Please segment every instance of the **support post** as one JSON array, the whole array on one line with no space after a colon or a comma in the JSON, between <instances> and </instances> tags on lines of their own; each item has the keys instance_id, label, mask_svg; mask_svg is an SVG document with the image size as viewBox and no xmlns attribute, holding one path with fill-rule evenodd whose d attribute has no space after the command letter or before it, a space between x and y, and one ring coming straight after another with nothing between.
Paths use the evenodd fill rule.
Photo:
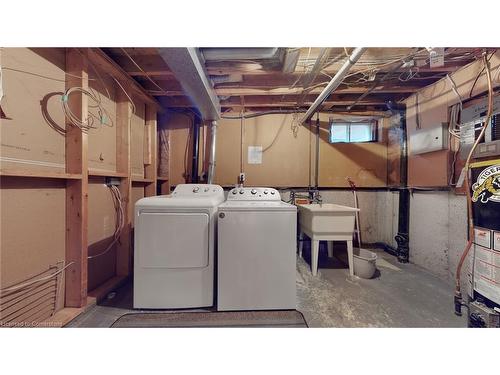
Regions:
<instances>
[{"instance_id":1,"label":"support post","mask_svg":"<svg viewBox=\"0 0 500 375\"><path fill-rule=\"evenodd\" d=\"M86 132L66 120L65 152L66 158L66 173L82 175L80 179L67 179L66 187L66 264L73 263L65 272L65 307L81 307L86 304L88 279L87 258L88 250L87 225L88 219L87 215L88 197L88 167L87 163L88 143L88 136ZM88 75L87 62L85 58L86 50L79 52L75 49L66 49L66 89L73 87L79 87L88 90ZM86 96L79 92L74 92L68 99L68 105L73 114L81 120L88 119L88 101Z\"/></svg>"},{"instance_id":2,"label":"support post","mask_svg":"<svg viewBox=\"0 0 500 375\"><path fill-rule=\"evenodd\" d=\"M147 136L149 140L147 143L149 159L147 163L145 158L145 178L153 181L146 184L145 189L145 196L155 196L157 191L156 183L157 175L157 114L156 109L149 105L146 105L146 112L145 114L146 118L145 131Z\"/></svg>"},{"instance_id":3,"label":"support post","mask_svg":"<svg viewBox=\"0 0 500 375\"><path fill-rule=\"evenodd\" d=\"M131 202L131 192L132 186L130 156L130 140L132 108L131 104L123 91L119 90L117 93L117 107L116 130L117 166L117 172L123 173L126 177L122 179L119 187L125 208L124 213L124 227L116 248L116 274L119 276L128 276L131 271L131 220L133 220L133 212Z\"/></svg>"}]
</instances>

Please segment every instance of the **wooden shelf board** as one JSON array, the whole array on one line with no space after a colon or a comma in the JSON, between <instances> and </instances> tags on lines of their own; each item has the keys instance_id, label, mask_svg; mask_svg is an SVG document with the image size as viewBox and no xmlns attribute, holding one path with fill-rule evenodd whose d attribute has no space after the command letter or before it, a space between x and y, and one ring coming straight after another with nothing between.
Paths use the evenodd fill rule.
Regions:
<instances>
[{"instance_id":1,"label":"wooden shelf board","mask_svg":"<svg viewBox=\"0 0 500 375\"><path fill-rule=\"evenodd\" d=\"M157 176L157 180L160 181L169 181L169 178L165 177Z\"/></svg>"},{"instance_id":2,"label":"wooden shelf board","mask_svg":"<svg viewBox=\"0 0 500 375\"><path fill-rule=\"evenodd\" d=\"M88 172L89 176L111 177L124 178L128 177L127 174L127 173L111 171L97 170L93 169L89 169Z\"/></svg>"},{"instance_id":3,"label":"wooden shelf board","mask_svg":"<svg viewBox=\"0 0 500 375\"><path fill-rule=\"evenodd\" d=\"M54 172L47 172L37 171L35 172L15 170L1 169L0 172L0 176L19 177L37 178L60 179L73 179L77 180L82 178L81 174L66 173Z\"/></svg>"},{"instance_id":4,"label":"wooden shelf board","mask_svg":"<svg viewBox=\"0 0 500 375\"><path fill-rule=\"evenodd\" d=\"M132 177L132 182L135 183L153 183L154 181L154 179L143 178L137 177Z\"/></svg>"}]
</instances>

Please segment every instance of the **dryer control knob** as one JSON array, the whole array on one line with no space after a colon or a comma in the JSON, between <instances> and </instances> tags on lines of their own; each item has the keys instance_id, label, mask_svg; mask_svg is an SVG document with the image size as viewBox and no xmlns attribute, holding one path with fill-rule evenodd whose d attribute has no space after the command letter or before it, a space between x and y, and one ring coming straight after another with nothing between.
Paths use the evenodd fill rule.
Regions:
<instances>
[{"instance_id":1,"label":"dryer control knob","mask_svg":"<svg viewBox=\"0 0 500 375\"><path fill-rule=\"evenodd\" d=\"M199 191L199 187L194 187L192 191L194 192L192 193L197 193Z\"/></svg>"},{"instance_id":2,"label":"dryer control knob","mask_svg":"<svg viewBox=\"0 0 500 375\"><path fill-rule=\"evenodd\" d=\"M264 190L264 194L268 194L268 191L266 190Z\"/></svg>"},{"instance_id":3,"label":"dryer control knob","mask_svg":"<svg viewBox=\"0 0 500 375\"><path fill-rule=\"evenodd\" d=\"M245 193L244 192L244 190L242 189L238 192L241 194Z\"/></svg>"},{"instance_id":4,"label":"dryer control knob","mask_svg":"<svg viewBox=\"0 0 500 375\"><path fill-rule=\"evenodd\" d=\"M275 193L275 191L271 191L271 194L274 195Z\"/></svg>"},{"instance_id":5,"label":"dryer control knob","mask_svg":"<svg viewBox=\"0 0 500 375\"><path fill-rule=\"evenodd\" d=\"M256 189L252 189L251 192L251 194L255 195L257 192L257 190Z\"/></svg>"},{"instance_id":6,"label":"dryer control knob","mask_svg":"<svg viewBox=\"0 0 500 375\"><path fill-rule=\"evenodd\" d=\"M232 193L232 194L236 195L237 194L237 190L233 190Z\"/></svg>"}]
</instances>

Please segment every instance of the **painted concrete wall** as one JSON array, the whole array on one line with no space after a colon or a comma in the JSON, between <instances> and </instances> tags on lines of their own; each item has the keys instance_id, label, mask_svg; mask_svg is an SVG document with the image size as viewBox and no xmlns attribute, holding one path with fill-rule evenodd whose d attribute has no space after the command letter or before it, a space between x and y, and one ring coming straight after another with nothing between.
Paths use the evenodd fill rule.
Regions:
<instances>
[{"instance_id":1,"label":"painted concrete wall","mask_svg":"<svg viewBox=\"0 0 500 375\"><path fill-rule=\"evenodd\" d=\"M452 192L435 192L415 192L411 198L410 207L410 261L449 281L453 281L457 265L467 240L466 203L465 197L456 195ZM465 263L463 276L464 281L468 268L468 262Z\"/></svg>"}]
</instances>

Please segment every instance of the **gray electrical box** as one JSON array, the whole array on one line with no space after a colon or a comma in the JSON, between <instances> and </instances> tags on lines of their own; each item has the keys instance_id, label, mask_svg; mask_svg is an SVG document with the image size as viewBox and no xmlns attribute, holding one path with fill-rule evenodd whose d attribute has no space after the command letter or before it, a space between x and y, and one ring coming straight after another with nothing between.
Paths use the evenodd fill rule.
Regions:
<instances>
[{"instance_id":1,"label":"gray electrical box","mask_svg":"<svg viewBox=\"0 0 500 375\"><path fill-rule=\"evenodd\" d=\"M438 123L431 127L417 130L409 136L409 148L410 154L416 155L417 154L421 154L448 149L448 123Z\"/></svg>"}]
</instances>

